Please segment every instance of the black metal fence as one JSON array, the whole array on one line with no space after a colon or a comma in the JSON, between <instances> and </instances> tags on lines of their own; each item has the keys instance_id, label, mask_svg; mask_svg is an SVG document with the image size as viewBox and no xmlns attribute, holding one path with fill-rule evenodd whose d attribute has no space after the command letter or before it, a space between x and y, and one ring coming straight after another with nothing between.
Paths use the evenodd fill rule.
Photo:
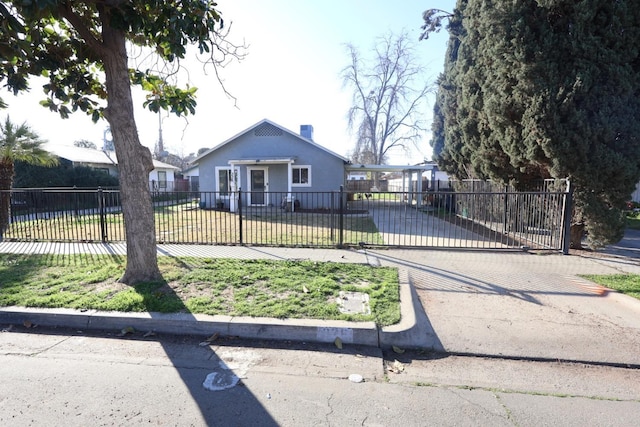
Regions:
<instances>
[{"instance_id":1,"label":"black metal fence","mask_svg":"<svg viewBox=\"0 0 640 427\"><path fill-rule=\"evenodd\" d=\"M458 183L450 191L404 192L348 192L341 189L331 192L315 192L269 193L240 191L227 193L209 192L166 192L153 194L156 235L158 243L235 244L316 247L369 246L499 249L525 246L537 249L564 250L566 214L570 194L565 189L547 188L542 191L518 192L502 187L500 191L479 183ZM11 190L11 220L2 237L6 241L115 242L126 240L119 193L117 189L80 190L72 189Z\"/></svg>"},{"instance_id":2,"label":"black metal fence","mask_svg":"<svg viewBox=\"0 0 640 427\"><path fill-rule=\"evenodd\" d=\"M474 225L483 227L527 247L546 249L557 249L568 252L568 227L570 223L571 190L568 180L544 180L531 183L527 191L518 190L513 187L480 180L468 180L464 181L452 181L452 187L455 192L457 213L461 218L473 221Z\"/></svg>"}]
</instances>

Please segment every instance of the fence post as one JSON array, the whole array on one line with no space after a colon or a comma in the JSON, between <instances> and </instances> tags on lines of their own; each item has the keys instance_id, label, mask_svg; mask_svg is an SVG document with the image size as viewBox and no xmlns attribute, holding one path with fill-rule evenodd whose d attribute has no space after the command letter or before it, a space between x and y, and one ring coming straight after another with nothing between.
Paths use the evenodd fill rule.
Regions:
<instances>
[{"instance_id":1,"label":"fence post","mask_svg":"<svg viewBox=\"0 0 640 427\"><path fill-rule=\"evenodd\" d=\"M338 247L341 248L343 247L344 237L344 186L342 185L340 186L339 197L339 240Z\"/></svg>"},{"instance_id":2,"label":"fence post","mask_svg":"<svg viewBox=\"0 0 640 427\"><path fill-rule=\"evenodd\" d=\"M78 193L77 188L74 184L73 188L74 200L74 213L75 217L78 217L79 215L79 208Z\"/></svg>"},{"instance_id":3,"label":"fence post","mask_svg":"<svg viewBox=\"0 0 640 427\"><path fill-rule=\"evenodd\" d=\"M332 242L335 241L335 197L336 193L335 191L331 191L330 204L330 238Z\"/></svg>"},{"instance_id":4,"label":"fence post","mask_svg":"<svg viewBox=\"0 0 640 427\"><path fill-rule=\"evenodd\" d=\"M12 212L11 207L12 190L11 189L7 190L0 190L0 209L4 209L8 204L9 208L8 212L4 211L0 213L0 218L2 218L0 225L0 242L2 242L4 237L4 232L9 229L9 225L11 221ZM6 216L6 218L3 217Z\"/></svg>"},{"instance_id":5,"label":"fence post","mask_svg":"<svg viewBox=\"0 0 640 427\"><path fill-rule=\"evenodd\" d=\"M101 232L102 242L106 244L108 238L107 234L105 216L105 212L104 199L103 190L100 186L98 189L98 198L99 212Z\"/></svg>"},{"instance_id":6,"label":"fence post","mask_svg":"<svg viewBox=\"0 0 640 427\"><path fill-rule=\"evenodd\" d=\"M503 217L503 231L506 232L511 232L508 221L509 200L509 186L507 183L505 186L504 196Z\"/></svg>"},{"instance_id":7,"label":"fence post","mask_svg":"<svg viewBox=\"0 0 640 427\"><path fill-rule=\"evenodd\" d=\"M564 226L562 242L562 251L563 255L568 255L569 253L571 237L570 226L571 228L572 207L573 187L570 180L567 178L567 186L566 191L564 197L564 207L563 205L564 213L563 211Z\"/></svg>"},{"instance_id":8,"label":"fence post","mask_svg":"<svg viewBox=\"0 0 640 427\"><path fill-rule=\"evenodd\" d=\"M242 193L241 188L238 188L237 197L238 197L237 201L237 205L238 209L237 209L239 221L239 243L243 245L243 230L242 209Z\"/></svg>"}]
</instances>

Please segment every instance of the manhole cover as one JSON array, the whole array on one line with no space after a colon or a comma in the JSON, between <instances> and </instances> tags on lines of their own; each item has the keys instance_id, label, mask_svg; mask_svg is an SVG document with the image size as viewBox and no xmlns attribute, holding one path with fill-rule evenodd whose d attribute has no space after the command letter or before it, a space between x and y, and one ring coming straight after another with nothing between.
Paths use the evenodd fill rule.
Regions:
<instances>
[{"instance_id":1,"label":"manhole cover","mask_svg":"<svg viewBox=\"0 0 640 427\"><path fill-rule=\"evenodd\" d=\"M337 303L341 312L349 314L362 314L369 315L371 312L369 301L369 295L361 292L350 292L340 291L339 296L337 299Z\"/></svg>"}]
</instances>

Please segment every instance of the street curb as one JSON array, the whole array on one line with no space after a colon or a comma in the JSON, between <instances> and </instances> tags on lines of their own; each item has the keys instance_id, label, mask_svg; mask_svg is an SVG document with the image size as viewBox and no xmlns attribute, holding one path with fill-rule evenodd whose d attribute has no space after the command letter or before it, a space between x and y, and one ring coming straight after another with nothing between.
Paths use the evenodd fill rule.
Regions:
<instances>
[{"instance_id":1,"label":"street curb","mask_svg":"<svg viewBox=\"0 0 640 427\"><path fill-rule=\"evenodd\" d=\"M81 311L70 309L42 309L19 307L0 307L0 324L29 324L53 327L63 327L81 330L93 330L136 331L178 335L196 335L209 336L216 334L251 339L282 340L323 343L334 343L338 337L342 343L378 347L389 347L424 348L421 328L417 327L414 306L414 297L406 270L399 269L399 282L401 321L396 325L380 328L373 322L358 322L327 320L297 319L284 319L201 315L201 314L130 313L106 312L93 310Z\"/></svg>"},{"instance_id":2,"label":"street curb","mask_svg":"<svg viewBox=\"0 0 640 427\"><path fill-rule=\"evenodd\" d=\"M387 348L395 346L401 348L427 350L438 352L446 352L432 327L418 297L407 270L403 269L399 269L399 283L401 315L401 320L398 324L382 327L380 331L380 348Z\"/></svg>"},{"instance_id":3,"label":"street curb","mask_svg":"<svg viewBox=\"0 0 640 427\"><path fill-rule=\"evenodd\" d=\"M22 324L29 322L34 325L71 328L81 330L103 330L126 331L131 330L176 335L196 335L209 336L215 334L251 339L262 339L285 340L330 343L339 337L344 343L378 346L378 332L374 322L319 321L305 319L282 319L202 315L198 314L134 313L127 313L92 311L81 312L70 309L38 309L18 307L0 308L0 324Z\"/></svg>"}]
</instances>

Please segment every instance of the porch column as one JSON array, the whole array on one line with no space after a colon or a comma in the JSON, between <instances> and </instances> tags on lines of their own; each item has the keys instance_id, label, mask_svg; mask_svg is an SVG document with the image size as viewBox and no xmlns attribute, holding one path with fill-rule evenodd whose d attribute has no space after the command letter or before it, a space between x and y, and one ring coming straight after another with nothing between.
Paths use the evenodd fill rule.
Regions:
<instances>
[{"instance_id":1,"label":"porch column","mask_svg":"<svg viewBox=\"0 0 640 427\"><path fill-rule=\"evenodd\" d=\"M229 165L231 166L230 181L230 196L229 198L230 212L236 212L238 208L237 203L238 205L238 198L237 200L238 195L237 193L238 187L236 169L236 163L232 161L229 161Z\"/></svg>"},{"instance_id":2,"label":"porch column","mask_svg":"<svg viewBox=\"0 0 640 427\"><path fill-rule=\"evenodd\" d=\"M285 203L285 209L289 209L292 213L294 210L295 202L292 196L292 187L293 171L292 173L293 167L293 160L288 160L288 172L287 193L287 197Z\"/></svg>"}]
</instances>

